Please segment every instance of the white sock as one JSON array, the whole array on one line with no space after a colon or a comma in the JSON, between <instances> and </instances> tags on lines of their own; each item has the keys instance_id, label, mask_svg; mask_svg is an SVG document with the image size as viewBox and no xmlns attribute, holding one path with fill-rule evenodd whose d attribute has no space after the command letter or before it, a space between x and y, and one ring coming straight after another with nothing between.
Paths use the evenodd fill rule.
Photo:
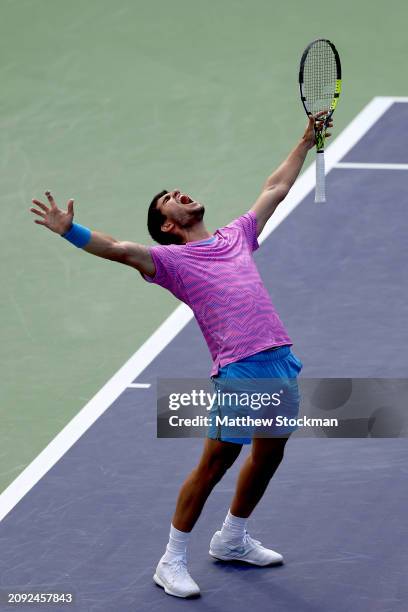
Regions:
<instances>
[{"instance_id":1,"label":"white sock","mask_svg":"<svg viewBox=\"0 0 408 612\"><path fill-rule=\"evenodd\" d=\"M221 536L224 541L236 541L238 542L242 540L244 536L248 520L247 518L244 518L233 516L229 510L224 522L221 531Z\"/></svg>"},{"instance_id":2,"label":"white sock","mask_svg":"<svg viewBox=\"0 0 408 612\"><path fill-rule=\"evenodd\" d=\"M164 557L164 560L168 562L175 560L178 558L186 558L187 545L191 534L190 532L184 532L177 529L171 524L169 539Z\"/></svg>"}]
</instances>

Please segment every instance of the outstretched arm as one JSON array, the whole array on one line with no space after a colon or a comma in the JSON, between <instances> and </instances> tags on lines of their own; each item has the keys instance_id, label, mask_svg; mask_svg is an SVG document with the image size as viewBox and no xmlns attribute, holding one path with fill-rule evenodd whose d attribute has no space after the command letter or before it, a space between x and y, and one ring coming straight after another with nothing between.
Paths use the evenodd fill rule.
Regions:
<instances>
[{"instance_id":1,"label":"outstretched arm","mask_svg":"<svg viewBox=\"0 0 408 612\"><path fill-rule=\"evenodd\" d=\"M257 222L257 231L258 237L265 225L279 204L287 195L300 172L308 151L315 145L315 124L321 113L313 117L309 117L308 125L304 134L301 140L291 152L287 158L269 177L265 183L262 192L251 209L256 214ZM318 122L316 129L322 129L323 124ZM327 132L326 137L331 136ZM333 123L329 123L330 128Z\"/></svg>"},{"instance_id":2,"label":"outstretched arm","mask_svg":"<svg viewBox=\"0 0 408 612\"><path fill-rule=\"evenodd\" d=\"M135 268L141 272L150 276L155 275L155 266L149 250L146 246L130 242L118 241L112 237L96 231L92 231L89 239L83 248L87 252L100 257L128 265ZM35 223L42 225L54 232L63 235L69 231L73 224L74 210L74 202L71 198L67 204L67 210L63 211L57 206L51 193L47 191L45 194L48 200L49 206L34 198L32 201L38 208L33 207L29 210L41 218L35 220Z\"/></svg>"}]
</instances>

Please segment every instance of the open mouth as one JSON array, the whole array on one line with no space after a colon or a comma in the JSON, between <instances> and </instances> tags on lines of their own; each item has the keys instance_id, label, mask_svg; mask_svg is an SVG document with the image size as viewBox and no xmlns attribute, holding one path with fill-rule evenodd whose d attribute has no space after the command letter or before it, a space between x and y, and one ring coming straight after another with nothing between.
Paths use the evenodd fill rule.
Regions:
<instances>
[{"instance_id":1,"label":"open mouth","mask_svg":"<svg viewBox=\"0 0 408 612\"><path fill-rule=\"evenodd\" d=\"M194 203L193 201L188 195L184 194L179 194L177 200L179 203L184 204Z\"/></svg>"}]
</instances>

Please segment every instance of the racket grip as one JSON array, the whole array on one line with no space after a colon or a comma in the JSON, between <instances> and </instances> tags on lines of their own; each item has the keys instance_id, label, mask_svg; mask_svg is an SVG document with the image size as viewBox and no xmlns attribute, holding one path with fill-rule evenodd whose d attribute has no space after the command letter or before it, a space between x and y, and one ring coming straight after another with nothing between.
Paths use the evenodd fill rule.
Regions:
<instances>
[{"instance_id":1,"label":"racket grip","mask_svg":"<svg viewBox=\"0 0 408 612\"><path fill-rule=\"evenodd\" d=\"M316 203L322 203L326 202L325 183L325 167L324 150L320 151L317 151L316 158L316 177L315 200Z\"/></svg>"}]
</instances>

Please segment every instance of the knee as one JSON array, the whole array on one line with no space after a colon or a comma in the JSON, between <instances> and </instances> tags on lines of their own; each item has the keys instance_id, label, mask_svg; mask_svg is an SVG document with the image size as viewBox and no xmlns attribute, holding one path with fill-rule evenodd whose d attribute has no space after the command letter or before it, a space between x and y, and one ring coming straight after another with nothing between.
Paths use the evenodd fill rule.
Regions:
<instances>
[{"instance_id":1,"label":"knee","mask_svg":"<svg viewBox=\"0 0 408 612\"><path fill-rule=\"evenodd\" d=\"M209 484L213 485L217 483L224 476L227 471L232 465L234 461L228 457L218 456L213 456L215 457L210 457L207 461L203 462L198 466L197 471L197 475L199 479L207 481Z\"/></svg>"},{"instance_id":2,"label":"knee","mask_svg":"<svg viewBox=\"0 0 408 612\"><path fill-rule=\"evenodd\" d=\"M250 457L253 468L257 471L272 476L275 471L282 461L284 454L284 447L280 448L275 448L268 451L259 452L252 450Z\"/></svg>"}]
</instances>

